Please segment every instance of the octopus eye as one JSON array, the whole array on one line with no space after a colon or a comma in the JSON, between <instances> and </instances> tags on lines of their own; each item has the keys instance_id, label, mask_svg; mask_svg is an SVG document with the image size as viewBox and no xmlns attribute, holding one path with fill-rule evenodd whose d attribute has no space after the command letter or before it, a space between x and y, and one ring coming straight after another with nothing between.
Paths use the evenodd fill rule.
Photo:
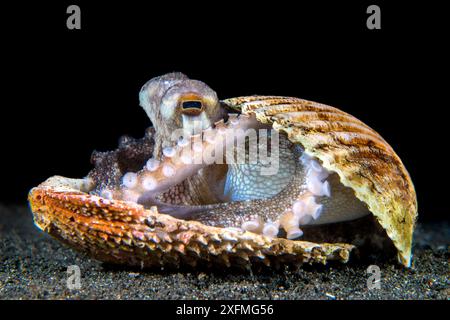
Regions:
<instances>
[{"instance_id":1,"label":"octopus eye","mask_svg":"<svg viewBox=\"0 0 450 320\"><path fill-rule=\"evenodd\" d=\"M192 109L190 108L198 109L202 109L202 105L201 101L184 101L182 104L182 108L185 109Z\"/></svg>"},{"instance_id":2,"label":"octopus eye","mask_svg":"<svg viewBox=\"0 0 450 320\"><path fill-rule=\"evenodd\" d=\"M203 106L202 101L196 100L184 100L186 101L182 101L181 104L182 113L188 115L195 116L200 114L203 110Z\"/></svg>"}]
</instances>

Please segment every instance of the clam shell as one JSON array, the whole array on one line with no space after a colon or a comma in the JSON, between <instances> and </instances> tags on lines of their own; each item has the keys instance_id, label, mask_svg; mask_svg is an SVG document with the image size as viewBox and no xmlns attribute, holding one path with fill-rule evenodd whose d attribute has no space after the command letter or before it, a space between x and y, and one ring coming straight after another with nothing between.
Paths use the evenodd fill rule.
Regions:
<instances>
[{"instance_id":1,"label":"clam shell","mask_svg":"<svg viewBox=\"0 0 450 320\"><path fill-rule=\"evenodd\" d=\"M347 262L354 246L347 244L314 243L303 241L294 241L278 238L274 239L248 232L239 231L235 229L210 227L197 222L180 220L164 214L159 214L155 206L149 210L135 203L116 200L109 200L86 193L84 180L55 176L30 191L29 200L35 223L39 228L76 249L86 253L99 260L111 263L142 267L173 267L205 265L230 266L248 269L255 265L275 267L287 264L298 265L305 263L325 263L332 260Z\"/></svg>"},{"instance_id":2,"label":"clam shell","mask_svg":"<svg viewBox=\"0 0 450 320\"><path fill-rule=\"evenodd\" d=\"M339 243L315 243L304 241L295 241L279 238L272 239L261 235L229 228L209 227L198 222L181 220L158 212L156 206L148 210L140 205L131 202L111 200L88 194L85 179L71 179L55 176L30 191L29 200L36 225L53 236L79 250L99 260L112 263L146 267L162 266L205 265L231 266L249 268L253 265L280 266L285 264L322 263L333 260L347 262L354 245ZM406 266L410 265L412 236L417 215L416 195L410 178L400 159L382 137L372 129L354 117L336 108L305 100L285 97L252 96L227 99L223 103L245 114L255 114L259 121L270 124L277 130L284 132L292 142L301 144L307 154L318 158L326 169L337 173L344 185L353 189L357 198L364 202L397 248L399 261Z\"/></svg>"},{"instance_id":3,"label":"clam shell","mask_svg":"<svg viewBox=\"0 0 450 320\"><path fill-rule=\"evenodd\" d=\"M255 114L257 119L261 122L271 124L277 130L285 133L292 142L301 144L304 148L306 153L321 160L325 168L338 174L342 184L353 189L357 198L365 203L394 244L398 251L398 259L404 265L409 267L411 262L411 249L413 232L417 216L417 203L415 190L410 177L402 162L392 148L378 133L356 118L336 108L329 106L297 98L269 96L249 96L224 100L223 103L246 114Z\"/></svg>"}]
</instances>

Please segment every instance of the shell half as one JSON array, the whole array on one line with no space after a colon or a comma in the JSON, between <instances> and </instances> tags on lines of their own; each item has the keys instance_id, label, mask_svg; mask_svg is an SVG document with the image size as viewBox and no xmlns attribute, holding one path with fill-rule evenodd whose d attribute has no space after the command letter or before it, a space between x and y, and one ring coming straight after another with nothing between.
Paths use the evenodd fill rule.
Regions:
<instances>
[{"instance_id":1,"label":"shell half","mask_svg":"<svg viewBox=\"0 0 450 320\"><path fill-rule=\"evenodd\" d=\"M332 244L324 243L319 244L305 241L295 241L279 238L274 239L253 233L229 228L218 228L204 225L199 222L180 220L168 215L158 213L157 208L146 209L142 206L134 203L116 200L109 200L85 193L85 180L55 176L30 191L29 200L35 223L39 228L72 247L104 262L145 268L156 267L171 267L176 268L188 265L194 267L199 265L210 266L223 266L249 269L253 266L261 266L276 267L284 265L300 265L304 263L325 263L329 261L347 262L354 245L337 243Z\"/></svg>"},{"instance_id":2,"label":"shell half","mask_svg":"<svg viewBox=\"0 0 450 320\"><path fill-rule=\"evenodd\" d=\"M263 123L272 124L274 129L286 133L290 141L301 144L304 148L306 153L321 160L324 167L330 171L338 173L342 184L353 189L357 198L366 204L379 223L384 229L398 251L398 259L404 265L409 267L411 263L411 249L413 232L417 218L417 202L415 190L410 177L402 162L392 148L378 133L362 122L351 115L331 106L296 98L271 96L250 96L227 99L223 103L245 114L255 114L257 119Z\"/></svg>"}]
</instances>

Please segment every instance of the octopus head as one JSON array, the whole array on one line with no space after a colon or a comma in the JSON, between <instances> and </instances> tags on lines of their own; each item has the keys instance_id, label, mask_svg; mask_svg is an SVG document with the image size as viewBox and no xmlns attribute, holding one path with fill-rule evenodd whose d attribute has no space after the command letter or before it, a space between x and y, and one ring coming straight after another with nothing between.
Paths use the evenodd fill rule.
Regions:
<instances>
[{"instance_id":1,"label":"octopus head","mask_svg":"<svg viewBox=\"0 0 450 320\"><path fill-rule=\"evenodd\" d=\"M182 130L183 134L187 136L198 134L203 130L209 127L223 116L219 100L216 93L204 83L199 81L190 79L182 73L170 73L163 76L154 78L147 82L142 88L140 94L140 103L151 120L154 126L158 128L159 134L167 140L172 134L178 130Z\"/></svg>"}]
</instances>

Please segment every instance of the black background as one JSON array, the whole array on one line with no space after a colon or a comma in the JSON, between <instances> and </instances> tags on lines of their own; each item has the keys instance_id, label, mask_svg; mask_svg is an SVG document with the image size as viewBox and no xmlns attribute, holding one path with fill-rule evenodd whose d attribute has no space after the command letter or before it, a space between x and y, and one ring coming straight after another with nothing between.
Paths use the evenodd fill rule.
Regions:
<instances>
[{"instance_id":1,"label":"black background","mask_svg":"<svg viewBox=\"0 0 450 320\"><path fill-rule=\"evenodd\" d=\"M3 91L1 118L3 182L0 187L2 202L25 204L28 190L50 176L57 174L72 177L83 177L90 169L90 154L92 150L108 150L116 147L118 138L125 133L139 138L150 123L138 104L138 91L149 78L173 71L180 71L211 86L221 98L253 94L294 96L329 104L349 112L375 129L393 146L409 171L417 189L420 218L426 220L446 218L446 161L444 138L448 137L448 127L445 113L449 103L442 97L448 88L445 42L449 36L440 28L444 23L439 13L445 12L443 8L406 3L390 4L378 1L347 3L308 2L301 4L283 1L263 2L201 2L180 4L175 2L100 2L75 1L34 4L21 3L2 9ZM377 3L381 8L382 30L367 30L366 25L366 7ZM66 25L66 7L77 3L81 8L81 30L67 30Z\"/></svg>"}]
</instances>

